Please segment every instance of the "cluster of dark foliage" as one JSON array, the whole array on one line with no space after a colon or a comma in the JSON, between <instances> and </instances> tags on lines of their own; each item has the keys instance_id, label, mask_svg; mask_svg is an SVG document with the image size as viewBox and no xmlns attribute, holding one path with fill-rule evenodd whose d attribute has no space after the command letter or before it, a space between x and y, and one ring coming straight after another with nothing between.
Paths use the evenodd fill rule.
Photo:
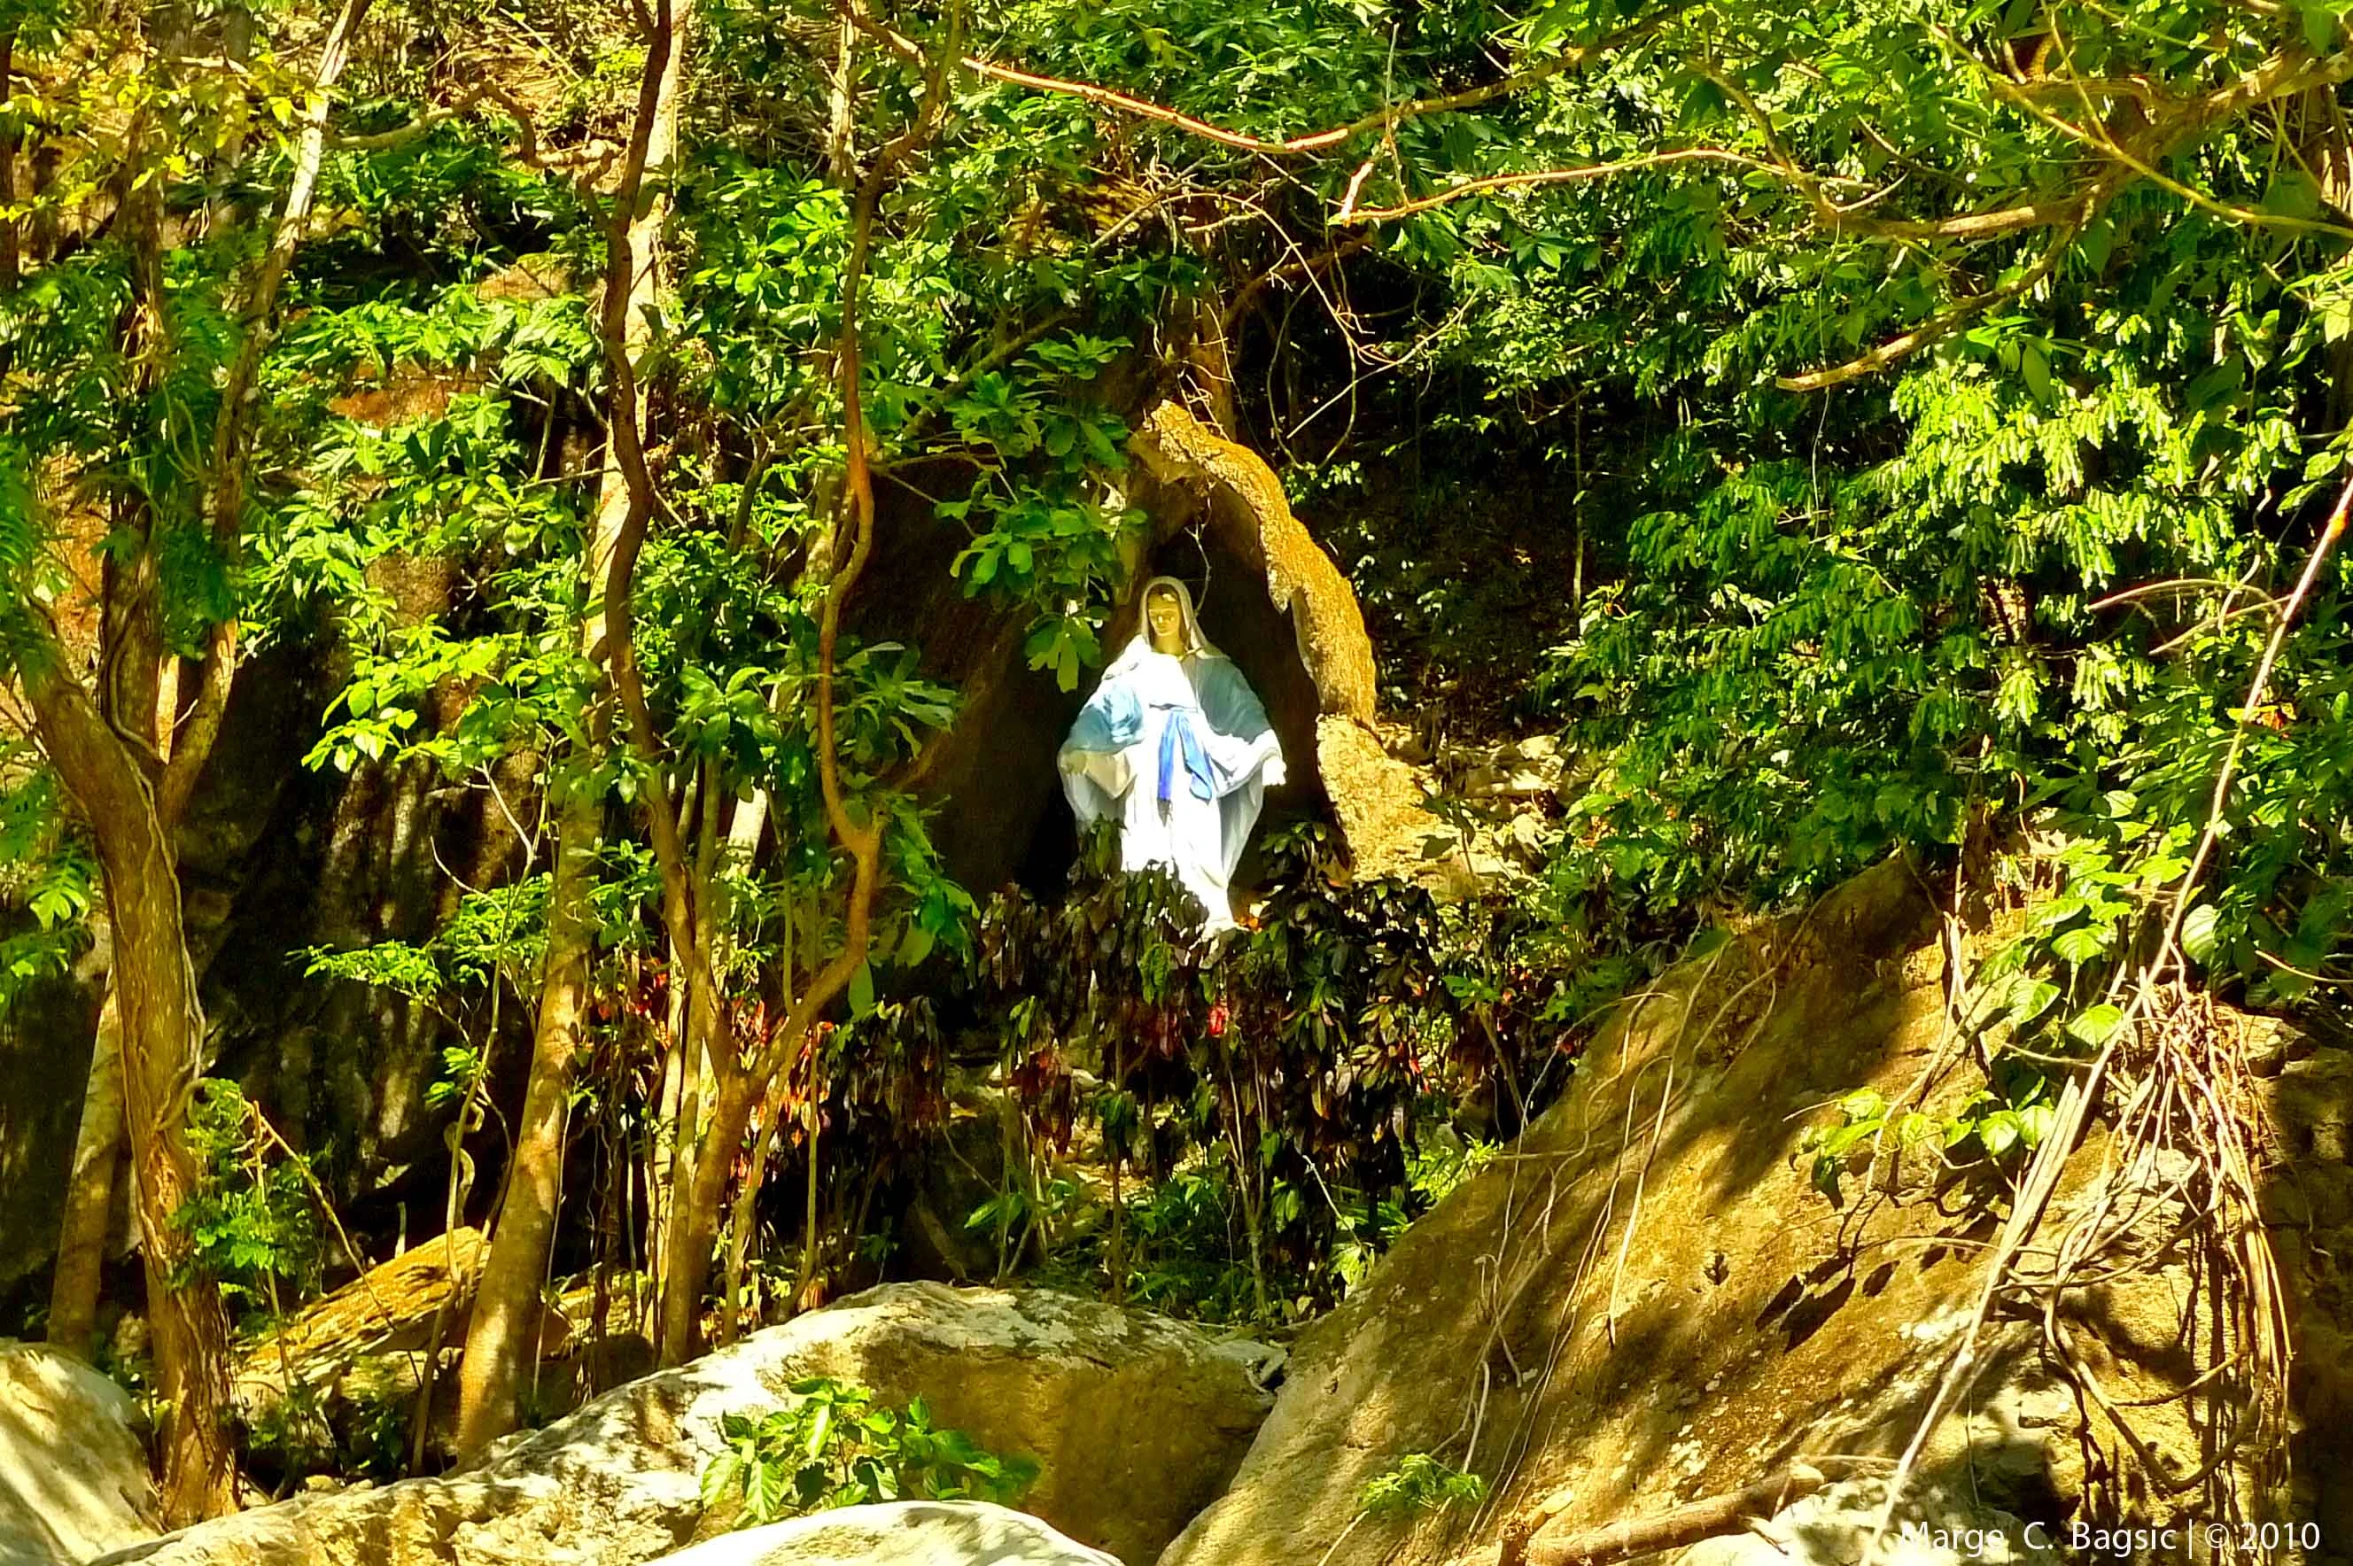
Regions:
<instances>
[{"instance_id":1,"label":"cluster of dark foliage","mask_svg":"<svg viewBox=\"0 0 2353 1566\"><path fill-rule=\"evenodd\" d=\"M1426 1176L1429 1151L1513 1134L1567 1082L1579 1036L1560 1005L1569 981L1530 957L1528 917L1506 902L1444 905L1412 883L1349 880L1332 829L1310 822L1269 834L1263 900L1245 929L1206 935L1199 905L1164 873L1119 873L1113 838L1090 840L1064 897L1051 904L1014 889L984 907L966 987L983 1034L994 1042L1033 1136L1059 1152L1090 1131L1109 1165L1144 1184L1132 1222L1144 1235L1208 1193L1227 1221L1226 1261L1276 1271L1324 1304L1439 1191ZM1123 1293L1133 1281L1114 1236L1111 1287ZM1202 1225L1189 1218L1172 1226L1197 1245Z\"/></svg>"}]
</instances>

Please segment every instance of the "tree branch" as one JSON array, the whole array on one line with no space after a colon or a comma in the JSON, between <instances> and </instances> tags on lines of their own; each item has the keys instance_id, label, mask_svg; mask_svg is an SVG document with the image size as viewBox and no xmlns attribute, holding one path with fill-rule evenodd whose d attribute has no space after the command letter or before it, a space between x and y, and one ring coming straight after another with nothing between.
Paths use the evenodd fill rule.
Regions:
<instances>
[{"instance_id":1,"label":"tree branch","mask_svg":"<svg viewBox=\"0 0 2353 1566\"><path fill-rule=\"evenodd\" d=\"M1271 286L1296 278L1309 278L1339 261L1368 247L1375 237L1370 231L1350 236L1313 255L1293 258L1265 269L1249 279L1222 311L1218 323L1219 336L1230 341L1246 310Z\"/></svg>"},{"instance_id":2,"label":"tree branch","mask_svg":"<svg viewBox=\"0 0 2353 1566\"><path fill-rule=\"evenodd\" d=\"M649 18L639 95L609 221L601 332L610 383L607 440L626 493L626 506L607 565L604 596L608 656L613 683L634 749L654 777L642 793L663 891L663 918L673 943L689 967L688 979L705 998L704 1017L716 1016L717 991L705 944L697 938L686 857L677 812L659 775L665 750L652 722L634 641L634 575L658 502L645 450L632 318L638 278L636 231L647 192L645 174L679 42L672 0L656 0Z\"/></svg>"},{"instance_id":3,"label":"tree branch","mask_svg":"<svg viewBox=\"0 0 2353 1566\"><path fill-rule=\"evenodd\" d=\"M1984 311L2033 289L2051 274L2090 218L2129 181L2114 171L2085 198L2078 220L2057 231L2036 261L2009 282L1953 303L1913 328L1848 361L1813 372L1776 378L1779 388L1800 393L1826 389L1880 370L1944 337Z\"/></svg>"},{"instance_id":4,"label":"tree branch","mask_svg":"<svg viewBox=\"0 0 2353 1566\"><path fill-rule=\"evenodd\" d=\"M1722 148L1684 148L1647 154L1613 162L1480 177L1458 183L1432 195L1389 207L1359 209L1334 223L1364 224L1391 221L1432 209L1466 197L1498 191L1595 180L1654 167L1697 162L1719 163L1787 178L1787 171L1768 161Z\"/></svg>"},{"instance_id":5,"label":"tree branch","mask_svg":"<svg viewBox=\"0 0 2353 1566\"><path fill-rule=\"evenodd\" d=\"M854 865L842 949L813 977L755 1063L749 1082L755 1095L796 1062L818 1013L843 991L869 956L872 908L879 884L882 821L874 816L862 821L853 816L842 790L836 720L837 647L844 605L872 555L875 519L871 432L863 411L859 316L876 212L882 192L899 164L930 139L946 106L948 77L960 42L964 9L950 8L947 43L932 68L914 121L876 156L856 192L850 247L842 272L840 336L836 364L843 409L845 456L844 503L853 541L849 556L832 575L820 614L817 689L817 756L820 791L829 828ZM860 17L857 0L846 0L848 15Z\"/></svg>"},{"instance_id":6,"label":"tree branch","mask_svg":"<svg viewBox=\"0 0 2353 1566\"><path fill-rule=\"evenodd\" d=\"M428 109L406 124L386 131L356 135L343 135L332 138L331 144L337 151L366 152L394 149L419 139L436 127L466 115L485 97L494 95L495 84L487 77L472 86L452 104Z\"/></svg>"},{"instance_id":7,"label":"tree branch","mask_svg":"<svg viewBox=\"0 0 2353 1566\"><path fill-rule=\"evenodd\" d=\"M1096 106L1176 128L1201 139L1238 150L1276 157L1300 157L1331 151L1368 132L1384 132L1413 119L1475 107L1524 90L1650 36L1693 5L1694 0L1683 0L1590 45L1568 49L1539 65L1520 70L1495 83L1438 96L1389 105L1347 123L1297 137L1272 141L1229 129L1125 92L1095 84L1036 73L974 55L961 56L957 63L980 77L1053 94L1077 97ZM921 47L901 33L860 17L859 25L904 58L923 59Z\"/></svg>"},{"instance_id":8,"label":"tree branch","mask_svg":"<svg viewBox=\"0 0 2353 1566\"><path fill-rule=\"evenodd\" d=\"M2026 292L2049 276L2086 226L2115 196L2138 179L2147 179L2181 198L2231 220L2353 237L2353 231L2338 225L2262 212L2217 200L2164 174L2157 166L2169 154L2206 130L2278 98L2353 79L2353 50L2320 59L2283 50L2269 55L2229 84L2197 98L2174 100L2129 147L2103 130L2094 133L2052 112L2023 89L1975 61L1944 28L1930 30L1954 52L1974 65L1999 97L2098 154L2107 165L2079 191L2066 197L1922 226L1871 222L1852 226L1892 238L1947 237L1979 239L2056 224L2051 241L2037 261L2011 283L1959 301L1906 332L1845 363L1814 372L1777 378L1782 389L1801 392L1825 389L1882 369L1946 335L1984 310Z\"/></svg>"},{"instance_id":9,"label":"tree branch","mask_svg":"<svg viewBox=\"0 0 2353 1566\"><path fill-rule=\"evenodd\" d=\"M348 60L351 42L370 0L347 0L326 36L296 151L293 180L245 308L242 339L222 387L211 455L211 533L226 565L237 560L252 453L247 449L255 417L255 386L282 284L307 227L323 159L331 94ZM161 781L157 809L167 835L179 821L217 738L235 671L242 617L233 611L212 627L200 669L197 694L184 724L176 732Z\"/></svg>"}]
</instances>

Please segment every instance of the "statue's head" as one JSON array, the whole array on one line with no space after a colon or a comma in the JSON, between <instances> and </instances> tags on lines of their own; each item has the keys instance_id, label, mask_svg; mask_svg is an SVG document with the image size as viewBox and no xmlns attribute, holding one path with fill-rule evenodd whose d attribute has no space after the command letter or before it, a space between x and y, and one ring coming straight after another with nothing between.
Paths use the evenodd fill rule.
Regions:
<instances>
[{"instance_id":1,"label":"statue's head","mask_svg":"<svg viewBox=\"0 0 2353 1566\"><path fill-rule=\"evenodd\" d=\"M1184 607L1179 595L1174 589L1164 584L1157 584L1147 591L1144 608L1151 644L1156 651L1171 655L1178 655L1185 651L1185 624Z\"/></svg>"}]
</instances>

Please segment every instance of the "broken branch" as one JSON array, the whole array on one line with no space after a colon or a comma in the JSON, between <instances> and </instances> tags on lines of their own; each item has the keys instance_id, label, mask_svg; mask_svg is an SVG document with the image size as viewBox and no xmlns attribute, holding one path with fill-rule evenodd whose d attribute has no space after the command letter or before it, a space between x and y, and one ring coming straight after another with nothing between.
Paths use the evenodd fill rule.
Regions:
<instances>
[{"instance_id":1,"label":"broken branch","mask_svg":"<svg viewBox=\"0 0 2353 1566\"><path fill-rule=\"evenodd\" d=\"M1605 1566L1655 1552L1682 1548L1707 1538L1742 1531L1753 1521L1766 1520L1794 1501L1819 1491L1826 1482L1823 1474L1811 1465L1798 1463L1742 1489L1702 1499L1643 1520L1614 1522L1548 1540L1540 1529L1531 1537L1507 1525L1496 1566Z\"/></svg>"}]
</instances>

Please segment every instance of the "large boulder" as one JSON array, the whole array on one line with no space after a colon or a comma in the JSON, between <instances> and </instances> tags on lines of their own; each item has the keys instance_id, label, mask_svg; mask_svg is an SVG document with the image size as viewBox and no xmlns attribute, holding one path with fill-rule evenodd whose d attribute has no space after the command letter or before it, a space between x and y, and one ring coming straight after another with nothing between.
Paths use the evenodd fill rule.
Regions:
<instances>
[{"instance_id":1,"label":"large boulder","mask_svg":"<svg viewBox=\"0 0 2353 1566\"><path fill-rule=\"evenodd\" d=\"M920 1501L844 1508L725 1536L665 1558L657 1566L1117 1566L1116 1558L1072 1541L1034 1517L989 1503Z\"/></svg>"},{"instance_id":2,"label":"large boulder","mask_svg":"<svg viewBox=\"0 0 2353 1566\"><path fill-rule=\"evenodd\" d=\"M884 1286L764 1336L804 1331L792 1354L795 1372L863 1383L892 1403L922 1395L938 1425L965 1431L991 1452L1035 1456L1043 1470L1023 1506L1073 1537L1143 1566L1225 1487L1274 1400L1259 1384L1271 1351L1245 1340L1219 1341L1173 1321L1049 1291L960 1290L929 1283Z\"/></svg>"},{"instance_id":3,"label":"large boulder","mask_svg":"<svg viewBox=\"0 0 2353 1566\"><path fill-rule=\"evenodd\" d=\"M2006 1191L1988 1170L1951 1175L1919 1150L1870 1171L1856 1149L1836 1205L1819 1190L1805 1133L1858 1088L1892 1102L1932 1079L1931 1115L1949 1114L1971 1083L1949 1022L1937 913L1908 865L1891 861L1802 914L1729 935L1622 1006L1594 1040L1565 1096L1517 1144L1414 1225L1346 1303L1297 1342L1278 1404L1232 1485L1165 1553L1160 1566L1289 1566L1324 1556L1411 1566L1496 1559L1505 1522L1550 1512L1556 1536L1661 1514L1744 1487L1796 1459L1820 1465L1838 1485L1769 1525L1783 1551L1751 1535L1693 1560L1846 1559L1869 1486L1906 1448L1986 1284L1981 1259ZM2136 1461L2045 1353L2040 1312L2000 1312L1980 1337L1969 1395L1927 1438L1909 1492L1936 1550L1975 1529L1999 1531L2021 1560L2081 1519L2186 1523L2202 1494L2136 1491ZM2260 1046L2252 1020L2221 1017L2260 1062L2272 1127L2262 1188L2298 1340L2295 1516L2328 1530L2353 1514L2347 1295L2336 1258L2353 1253L2353 1174L2343 1163L2353 1058L2338 1050ZM2184 1410L2202 1294L2185 1263L2118 1278L2069 1301L2061 1324L2133 1417L2141 1440L2177 1475L2199 1470L2203 1429ZM1491 1499L1401 1519L1364 1512L1367 1485L1418 1452L1479 1473ZM2096 1127L2070 1164L2055 1210L2092 1198L2109 1134ZM2006 933L1997 920L1969 936L1979 953Z\"/></svg>"},{"instance_id":4,"label":"large boulder","mask_svg":"<svg viewBox=\"0 0 2353 1566\"><path fill-rule=\"evenodd\" d=\"M0 1340L0 1566L68 1566L154 1535L155 1498L143 1445L133 1428L136 1406L124 1389L81 1362L44 1346Z\"/></svg>"},{"instance_id":5,"label":"large boulder","mask_svg":"<svg viewBox=\"0 0 2353 1566\"><path fill-rule=\"evenodd\" d=\"M455 1369L486 1246L481 1230L463 1227L411 1248L293 1314L246 1344L232 1374L232 1392L242 1417L256 1430L283 1430L284 1478L308 1471L342 1471L379 1450L388 1423L405 1429L428 1373L435 1383L428 1449L446 1458L452 1451L458 1388ZM541 1305L533 1342L540 1360L528 1381L542 1416L569 1412L586 1399L591 1366L608 1386L652 1369L652 1347L638 1334L598 1329L592 1290L582 1287ZM299 1415L284 1408L288 1376L306 1392Z\"/></svg>"},{"instance_id":6,"label":"large boulder","mask_svg":"<svg viewBox=\"0 0 2353 1566\"><path fill-rule=\"evenodd\" d=\"M890 1404L922 1395L939 1425L965 1430L991 1451L1037 1457L1044 1471L1025 1505L1066 1533L1143 1566L1228 1480L1273 1399L1259 1386L1268 1352L1255 1345L1217 1342L1183 1324L1044 1291L960 1290L931 1283L875 1288L683 1366L622 1386L545 1428L496 1443L475 1468L449 1476L305 1497L221 1519L107 1559L167 1566L382 1566L512 1560L559 1566L636 1566L724 1528L733 1518L705 1515L698 1484L727 1414L759 1414L785 1399L793 1382L820 1375L864 1383Z\"/></svg>"}]
</instances>

